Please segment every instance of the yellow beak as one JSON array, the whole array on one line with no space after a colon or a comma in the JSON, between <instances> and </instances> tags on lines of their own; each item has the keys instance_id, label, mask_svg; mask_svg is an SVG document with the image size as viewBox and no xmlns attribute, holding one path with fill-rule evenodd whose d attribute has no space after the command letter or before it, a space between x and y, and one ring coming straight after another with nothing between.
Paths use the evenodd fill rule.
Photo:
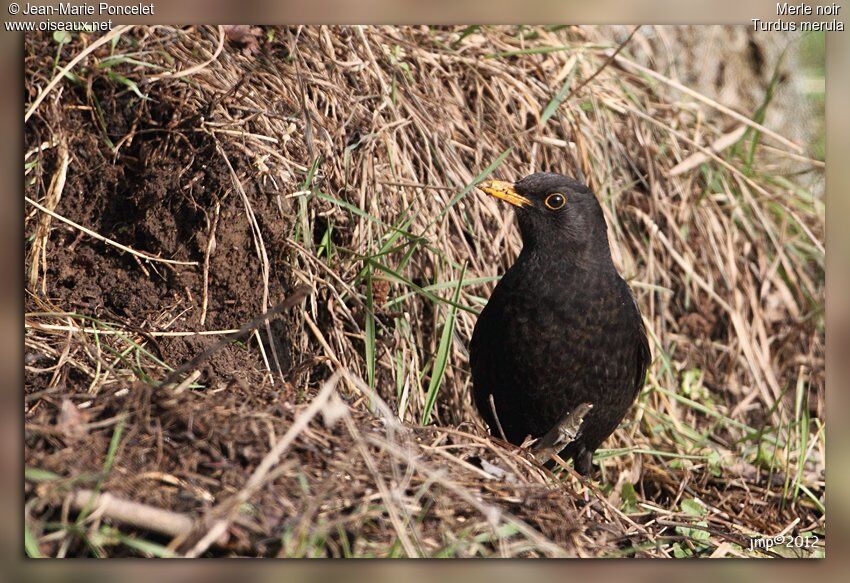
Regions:
<instances>
[{"instance_id":1,"label":"yellow beak","mask_svg":"<svg viewBox=\"0 0 850 583\"><path fill-rule=\"evenodd\" d=\"M493 181L484 181L477 186L486 193L495 197L503 200L515 206L520 207L532 204L530 200L516 192L512 183L503 181L491 180Z\"/></svg>"}]
</instances>

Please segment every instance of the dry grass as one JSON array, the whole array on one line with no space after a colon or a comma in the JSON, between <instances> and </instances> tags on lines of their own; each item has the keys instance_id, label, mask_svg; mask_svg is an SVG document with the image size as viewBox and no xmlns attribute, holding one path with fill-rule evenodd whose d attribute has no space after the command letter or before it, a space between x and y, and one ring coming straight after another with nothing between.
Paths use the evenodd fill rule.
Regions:
<instances>
[{"instance_id":1,"label":"dry grass","mask_svg":"<svg viewBox=\"0 0 850 583\"><path fill-rule=\"evenodd\" d=\"M822 554L825 526L823 255L824 207L797 175L784 172L789 159L819 177L823 166L746 116L733 115L707 97L695 100L662 73L650 75L636 67L640 42L618 49L596 29L552 28L304 27L252 29L137 27L96 49L46 94L51 82L94 38L58 46L50 38L27 38L27 216L27 551L44 555L527 556L751 556L750 537L783 533L820 539L817 549L774 549L767 554ZM541 169L582 176L603 203L616 263L635 291L651 334L654 361L633 413L596 456L602 470L599 482L582 482L568 469L551 474L524 453L488 439L471 405L466 348L478 311L521 246L510 212L472 188L486 176L513 179ZM139 197L140 220L168 208L172 228L145 238L71 197L111 168L121 168L114 196ZM167 372L290 295L302 283L312 290L305 302L237 342L213 347L210 358L161 387ZM159 530L143 517L159 508L174 512L174 524L193 523L191 531ZM131 295L118 315L103 282L114 278ZM169 187L141 179L156 167L176 181ZM118 497L85 504L81 488ZM182 222L182 205L189 199L197 222ZM239 247L252 257L244 266L227 254ZM67 288L94 285L91 302ZM244 288L251 301L221 292Z\"/></svg>"}]
</instances>

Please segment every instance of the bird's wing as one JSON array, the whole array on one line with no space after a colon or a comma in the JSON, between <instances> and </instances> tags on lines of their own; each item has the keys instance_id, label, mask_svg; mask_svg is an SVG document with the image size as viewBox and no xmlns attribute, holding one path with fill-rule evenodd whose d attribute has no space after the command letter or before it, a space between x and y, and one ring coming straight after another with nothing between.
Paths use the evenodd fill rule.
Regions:
<instances>
[{"instance_id":1,"label":"bird's wing","mask_svg":"<svg viewBox=\"0 0 850 583\"><path fill-rule=\"evenodd\" d=\"M478 318L471 337L469 347L469 362L471 371L474 379L479 375L478 366L481 359L482 343L488 332L483 329L488 327L486 320L481 318L485 311L482 311Z\"/></svg>"},{"instance_id":2,"label":"bird's wing","mask_svg":"<svg viewBox=\"0 0 850 583\"><path fill-rule=\"evenodd\" d=\"M493 294L491 294L491 301L487 303L478 315L469 344L469 359L470 367L474 376L479 361L482 350L482 344L492 337L494 332L493 329L494 320L488 316L492 310L491 304Z\"/></svg>"},{"instance_id":3,"label":"bird's wing","mask_svg":"<svg viewBox=\"0 0 850 583\"><path fill-rule=\"evenodd\" d=\"M636 398L643 386L645 382L646 373L652 359L651 351L644 323L641 317L638 344L636 352L636 375L634 383L634 397Z\"/></svg>"},{"instance_id":4,"label":"bird's wing","mask_svg":"<svg viewBox=\"0 0 850 583\"><path fill-rule=\"evenodd\" d=\"M484 355L488 352L487 343L491 342L496 335L493 329L495 321L487 315L493 310L489 301L479 315L474 328L469 347L469 361L473 384L473 396L474 402L480 414L491 428L495 428L492 407L489 401L491 392L490 388L492 371L488 370Z\"/></svg>"},{"instance_id":5,"label":"bird's wing","mask_svg":"<svg viewBox=\"0 0 850 583\"><path fill-rule=\"evenodd\" d=\"M652 359L651 351L645 325L635 296L631 289L627 286L628 292L635 309L639 324L638 337L637 345L635 355L635 365L634 393L633 398L637 397L645 382L646 373Z\"/></svg>"}]
</instances>

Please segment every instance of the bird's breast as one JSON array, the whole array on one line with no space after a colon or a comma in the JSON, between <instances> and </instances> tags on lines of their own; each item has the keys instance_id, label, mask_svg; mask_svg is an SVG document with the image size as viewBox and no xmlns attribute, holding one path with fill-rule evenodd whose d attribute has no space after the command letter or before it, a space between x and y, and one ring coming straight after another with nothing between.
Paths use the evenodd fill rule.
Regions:
<instances>
[{"instance_id":1,"label":"bird's breast","mask_svg":"<svg viewBox=\"0 0 850 583\"><path fill-rule=\"evenodd\" d=\"M553 274L519 265L507 273L494 292L482 317L490 321L488 328L498 333L499 338L491 338L482 343L482 348L490 353L490 358L504 361L523 378L531 379L538 376L551 379L566 375L579 375L595 365L602 377L608 376L599 361L603 353L616 358L617 347L628 345L627 337L636 330L639 317L625 282L615 273L610 278L606 274L592 273Z\"/></svg>"}]
</instances>

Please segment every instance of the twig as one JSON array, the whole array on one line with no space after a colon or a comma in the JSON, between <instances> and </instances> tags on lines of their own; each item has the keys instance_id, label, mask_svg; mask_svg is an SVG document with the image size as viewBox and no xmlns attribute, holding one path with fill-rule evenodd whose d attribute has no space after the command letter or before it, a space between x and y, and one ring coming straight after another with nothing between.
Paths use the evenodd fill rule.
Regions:
<instances>
[{"instance_id":1,"label":"twig","mask_svg":"<svg viewBox=\"0 0 850 583\"><path fill-rule=\"evenodd\" d=\"M200 325L203 326L206 319L208 306L209 276L209 270L211 255L216 245L216 230L220 219L221 201L218 201L215 206L214 213L214 217L210 227L209 236L205 251L203 266L203 278L202 305L200 319Z\"/></svg>"},{"instance_id":2,"label":"twig","mask_svg":"<svg viewBox=\"0 0 850 583\"><path fill-rule=\"evenodd\" d=\"M199 364L232 342L241 338L268 320L273 316L295 305L310 293L310 288L306 285L300 285L290 296L273 308L246 323L235 332L221 339L215 344L194 357L189 361L176 368L161 381L158 386L164 386L173 382L182 374L190 370L198 368Z\"/></svg>"},{"instance_id":3,"label":"twig","mask_svg":"<svg viewBox=\"0 0 850 583\"><path fill-rule=\"evenodd\" d=\"M92 508L101 515L115 521L139 528L175 537L184 535L191 531L194 523L191 517L184 514L166 510L149 505L135 502L119 498L109 493L97 493L91 490L79 490L70 495L70 506L77 511L87 508Z\"/></svg>"},{"instance_id":4,"label":"twig","mask_svg":"<svg viewBox=\"0 0 850 583\"><path fill-rule=\"evenodd\" d=\"M508 442L498 416L498 414L495 406L493 394L492 393L488 395L488 399L492 414L493 414L496 425L500 435L505 442Z\"/></svg>"},{"instance_id":5,"label":"twig","mask_svg":"<svg viewBox=\"0 0 850 583\"><path fill-rule=\"evenodd\" d=\"M404 550L409 558L416 558L422 555L411 539L410 534L416 534L407 511L402 507L400 511L393 502L393 496L384 479L375 464L372 455L365 446L362 436L353 422L347 408L346 408L344 419L346 426L375 482L390 518L391 523L395 529ZM403 523L400 513L404 514L406 519Z\"/></svg>"},{"instance_id":6,"label":"twig","mask_svg":"<svg viewBox=\"0 0 850 583\"><path fill-rule=\"evenodd\" d=\"M615 50L601 66L589 77L581 83L567 95L563 102L567 102L602 72L606 68L610 65L617 56L627 45L641 27L640 24L633 29L629 35Z\"/></svg>"},{"instance_id":7,"label":"twig","mask_svg":"<svg viewBox=\"0 0 850 583\"><path fill-rule=\"evenodd\" d=\"M412 466L419 472L430 480L437 482L479 511L487 520L494 529L500 520L512 525L529 540L534 542L538 547L556 557L564 557L569 556L565 549L555 544L525 522L495 506L487 505L468 491L447 478L439 471L433 470L410 454L399 449L394 445L373 436L368 435L364 438L369 442Z\"/></svg>"},{"instance_id":8,"label":"twig","mask_svg":"<svg viewBox=\"0 0 850 583\"><path fill-rule=\"evenodd\" d=\"M48 332L64 332L68 331L88 334L109 335L121 335L125 333L121 330L103 330L95 328L88 328L79 326L67 325L43 324L35 322L25 321L25 328ZM143 332L134 330L152 337L176 337L209 336L239 333L239 329L223 329L221 330L179 331L147 331ZM57 317L66 314L56 314Z\"/></svg>"},{"instance_id":9,"label":"twig","mask_svg":"<svg viewBox=\"0 0 850 583\"><path fill-rule=\"evenodd\" d=\"M263 484L269 473L278 462L283 454L295 439L308 425L315 415L322 410L343 374L343 370L338 370L324 383L323 387L304 412L297 417L288 430L266 455L248 479L242 489L234 496L218 505L210 514L221 516L209 529L204 537L190 550L184 555L187 557L196 557L204 552L217 540L224 534L232 521L236 510L249 499Z\"/></svg>"},{"instance_id":10,"label":"twig","mask_svg":"<svg viewBox=\"0 0 850 583\"><path fill-rule=\"evenodd\" d=\"M40 216L36 230L31 252L29 282L30 289L35 291L39 276L39 266L41 266L43 274L41 281L42 294L46 294L47 260L47 241L49 236L51 215L46 213ZM52 211L56 208L61 198L64 189L70 160L67 142L64 136L58 140L58 168L51 180L45 199L46 206Z\"/></svg>"}]
</instances>

